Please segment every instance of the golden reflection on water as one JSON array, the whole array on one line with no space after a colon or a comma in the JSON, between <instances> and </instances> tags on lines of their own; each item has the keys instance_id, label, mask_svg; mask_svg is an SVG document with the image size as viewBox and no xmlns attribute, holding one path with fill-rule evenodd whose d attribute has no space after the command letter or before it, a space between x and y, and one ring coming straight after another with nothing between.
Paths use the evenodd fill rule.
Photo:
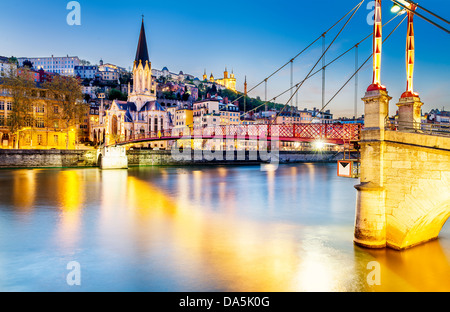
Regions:
<instances>
[{"instance_id":1,"label":"golden reflection on water","mask_svg":"<svg viewBox=\"0 0 450 312\"><path fill-rule=\"evenodd\" d=\"M33 209L36 193L36 174L39 172L36 170L19 170L14 173L13 179L13 196L14 206L19 210L24 212L28 212Z\"/></svg>"},{"instance_id":2,"label":"golden reflection on water","mask_svg":"<svg viewBox=\"0 0 450 312\"><path fill-rule=\"evenodd\" d=\"M59 204L60 214L57 233L58 241L63 248L80 248L80 237L86 234L81 230L85 206L94 199L88 197L86 179L91 178L102 184L98 189L100 193L95 195L99 202L95 216L96 237L88 238L99 240L101 248L112 249L116 254L125 253L130 257L141 259L156 254L166 257L173 274L187 275L198 285L213 285L217 288L230 291L450 291L450 270L448 250L444 250L439 240L401 252L390 250L366 250L352 245L352 225L317 226L292 222L255 220L238 214L239 198L231 191L244 185L249 178L227 180L230 171L223 167L214 173L209 172L183 170L177 173L170 194L153 183L142 180L125 170L100 171L100 177L83 175L83 170L62 170L57 173L54 192ZM40 171L20 171L14 171L12 199L16 209L31 209L35 204ZM369 272L366 267L371 260L381 264L381 286L369 286L366 281ZM277 182L277 172L266 172L269 203L275 204L275 186ZM290 183L299 170L290 168L288 172ZM211 208L218 202L225 203L225 207L218 211ZM316 169L311 165L306 165L307 172L313 176ZM210 184L212 174L217 184L214 189ZM212 197L212 190L216 190L217 197ZM166 171L164 179L171 179Z\"/></svg>"},{"instance_id":3,"label":"golden reflection on water","mask_svg":"<svg viewBox=\"0 0 450 312\"><path fill-rule=\"evenodd\" d=\"M369 250L364 251L369 253L375 260L381 264L381 285L374 287L378 291L418 291L422 292L437 291L442 291L446 292L450 291L450 259L443 249L440 241L436 240L399 252L391 249Z\"/></svg>"},{"instance_id":4,"label":"golden reflection on water","mask_svg":"<svg viewBox=\"0 0 450 312\"><path fill-rule=\"evenodd\" d=\"M145 245L145 235L152 236L152 229L159 224L170 225L170 229L159 234L169 236L175 253L174 257L191 266L201 263L200 274L219 283L224 289L238 291L334 291L345 290L338 285L342 280L348 278L348 273L340 267L341 263L333 260L328 250L312 243L303 247L301 241L282 234L296 229L293 225L281 224L261 224L243 219L237 219L232 216L224 216L195 209L188 201L176 202L152 184L129 176L127 184L128 207L133 207L135 214L134 228L138 230L140 236L139 241ZM188 179L184 177L178 177L181 189L185 190ZM141 250L146 246L140 246Z\"/></svg>"},{"instance_id":5,"label":"golden reflection on water","mask_svg":"<svg viewBox=\"0 0 450 312\"><path fill-rule=\"evenodd\" d=\"M59 240L63 242L65 248L74 248L81 234L80 232L81 212L84 201L84 185L80 173L82 172L75 170L63 170L58 174L56 183L57 189L57 198L59 203L60 213L60 222L58 226L58 232L57 236Z\"/></svg>"}]
</instances>

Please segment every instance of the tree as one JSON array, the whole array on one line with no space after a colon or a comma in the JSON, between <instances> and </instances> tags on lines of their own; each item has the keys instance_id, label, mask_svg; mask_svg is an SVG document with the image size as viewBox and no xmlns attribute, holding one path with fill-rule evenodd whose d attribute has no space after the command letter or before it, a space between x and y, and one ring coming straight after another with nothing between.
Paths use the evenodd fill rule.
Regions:
<instances>
[{"instance_id":1,"label":"tree","mask_svg":"<svg viewBox=\"0 0 450 312\"><path fill-rule=\"evenodd\" d=\"M86 93L85 95L84 93L84 100L88 103L89 103L91 99L91 95Z\"/></svg>"},{"instance_id":2,"label":"tree","mask_svg":"<svg viewBox=\"0 0 450 312\"><path fill-rule=\"evenodd\" d=\"M110 100L114 100L117 99L121 101L126 101L127 99L127 95L116 89L111 89L108 95L108 99Z\"/></svg>"},{"instance_id":3,"label":"tree","mask_svg":"<svg viewBox=\"0 0 450 312\"><path fill-rule=\"evenodd\" d=\"M18 63L18 59L16 57L12 56L11 56L8 61L10 64L14 64L17 65Z\"/></svg>"},{"instance_id":4,"label":"tree","mask_svg":"<svg viewBox=\"0 0 450 312\"><path fill-rule=\"evenodd\" d=\"M19 147L20 131L24 128L33 126L34 122L33 109L31 97L31 93L35 85L29 74L28 69L24 68L23 67L21 75L17 75L17 70L11 66L7 75L4 79L4 86L9 89L9 92L12 99L11 104L11 109L8 115L8 126L15 139L17 149Z\"/></svg>"},{"instance_id":5,"label":"tree","mask_svg":"<svg viewBox=\"0 0 450 312\"><path fill-rule=\"evenodd\" d=\"M55 76L55 78L50 82L44 83L44 87L48 89L50 93L52 93L57 101L61 109L58 113L59 115L59 119L65 123L67 134L66 147L68 150L69 138L69 131L79 123L87 112L89 108L88 104L83 102L82 88L78 80L72 77Z\"/></svg>"},{"instance_id":6,"label":"tree","mask_svg":"<svg viewBox=\"0 0 450 312\"><path fill-rule=\"evenodd\" d=\"M86 60L80 60L80 65L83 66L88 66L92 64L88 61Z\"/></svg>"},{"instance_id":7,"label":"tree","mask_svg":"<svg viewBox=\"0 0 450 312\"><path fill-rule=\"evenodd\" d=\"M26 59L23 63L23 67L26 67L31 69L33 67L33 63L31 61L27 60Z\"/></svg>"}]
</instances>

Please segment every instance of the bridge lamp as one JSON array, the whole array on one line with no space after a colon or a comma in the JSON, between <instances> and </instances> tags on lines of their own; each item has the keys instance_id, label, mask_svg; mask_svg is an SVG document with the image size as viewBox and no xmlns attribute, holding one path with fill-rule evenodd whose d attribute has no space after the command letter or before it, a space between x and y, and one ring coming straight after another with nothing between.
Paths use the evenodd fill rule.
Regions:
<instances>
[{"instance_id":1,"label":"bridge lamp","mask_svg":"<svg viewBox=\"0 0 450 312\"><path fill-rule=\"evenodd\" d=\"M321 141L315 141L313 144L314 148L318 150L323 150L325 146L325 143Z\"/></svg>"},{"instance_id":2,"label":"bridge lamp","mask_svg":"<svg viewBox=\"0 0 450 312\"><path fill-rule=\"evenodd\" d=\"M398 4L394 2L392 7L391 10L392 13L398 13L402 14L406 13L406 9L405 9L401 6ZM407 1L403 0L398 0L396 1L405 6L409 6L409 3Z\"/></svg>"}]
</instances>

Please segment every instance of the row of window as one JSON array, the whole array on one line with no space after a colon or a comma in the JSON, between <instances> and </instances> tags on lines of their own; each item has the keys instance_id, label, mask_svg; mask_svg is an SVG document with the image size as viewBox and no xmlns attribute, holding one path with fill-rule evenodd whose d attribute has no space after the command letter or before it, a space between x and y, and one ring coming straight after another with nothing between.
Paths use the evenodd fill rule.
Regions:
<instances>
[{"instance_id":1,"label":"row of window","mask_svg":"<svg viewBox=\"0 0 450 312\"><path fill-rule=\"evenodd\" d=\"M12 102L6 102L6 110L11 111L12 109ZM4 111L5 109L5 102L1 101L0 102L0 111Z\"/></svg>"},{"instance_id":2,"label":"row of window","mask_svg":"<svg viewBox=\"0 0 450 312\"><path fill-rule=\"evenodd\" d=\"M38 134L37 137L37 145L42 145L43 143L43 136L42 134ZM53 143L54 145L58 145L59 143L59 137L58 135L54 135L53 138ZM27 144L31 144L31 136L26 136L25 141Z\"/></svg>"},{"instance_id":3,"label":"row of window","mask_svg":"<svg viewBox=\"0 0 450 312\"><path fill-rule=\"evenodd\" d=\"M37 117L35 121L35 127L38 128L45 128L45 123L44 118L40 117ZM4 115L0 115L0 126L8 126L8 117L7 119ZM53 128L59 128L59 121L53 121ZM31 127L31 125L28 121L25 126L27 127ZM87 129L87 126L86 127Z\"/></svg>"},{"instance_id":4,"label":"row of window","mask_svg":"<svg viewBox=\"0 0 450 312\"><path fill-rule=\"evenodd\" d=\"M12 109L12 102L6 102L6 106L4 101L0 101L0 111L5 111L5 106L7 111L11 111ZM45 106L36 106L35 108L35 112L38 113L45 113ZM53 111L55 114L59 114L59 108L58 106L54 106L53 109Z\"/></svg>"}]
</instances>

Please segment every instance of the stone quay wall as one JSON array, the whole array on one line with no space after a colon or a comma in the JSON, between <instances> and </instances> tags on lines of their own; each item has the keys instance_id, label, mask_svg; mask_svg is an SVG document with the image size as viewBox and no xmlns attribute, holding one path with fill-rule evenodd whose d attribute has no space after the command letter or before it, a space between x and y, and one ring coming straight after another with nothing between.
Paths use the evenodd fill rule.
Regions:
<instances>
[{"instance_id":1,"label":"stone quay wall","mask_svg":"<svg viewBox=\"0 0 450 312\"><path fill-rule=\"evenodd\" d=\"M53 168L76 167L92 167L97 166L97 150L39 150L9 149L0 149L0 168Z\"/></svg>"},{"instance_id":2,"label":"stone quay wall","mask_svg":"<svg viewBox=\"0 0 450 312\"><path fill-rule=\"evenodd\" d=\"M73 168L94 167L98 166L98 157L97 150L29 150L7 149L0 149L0 168ZM183 159L178 159L173 157L171 151L159 150L127 150L128 166L175 166L228 164L231 165L258 164L262 162L262 158L258 155L257 159L252 158L248 152L245 154L245 158L239 157L236 152L227 155L226 151L215 154L215 159L208 158L207 154L200 155L201 159L192 152L190 156ZM342 153L323 151L325 152L314 152L304 151L300 152L282 151L271 161L277 161L281 163L325 162L334 162L342 158Z\"/></svg>"}]
</instances>

